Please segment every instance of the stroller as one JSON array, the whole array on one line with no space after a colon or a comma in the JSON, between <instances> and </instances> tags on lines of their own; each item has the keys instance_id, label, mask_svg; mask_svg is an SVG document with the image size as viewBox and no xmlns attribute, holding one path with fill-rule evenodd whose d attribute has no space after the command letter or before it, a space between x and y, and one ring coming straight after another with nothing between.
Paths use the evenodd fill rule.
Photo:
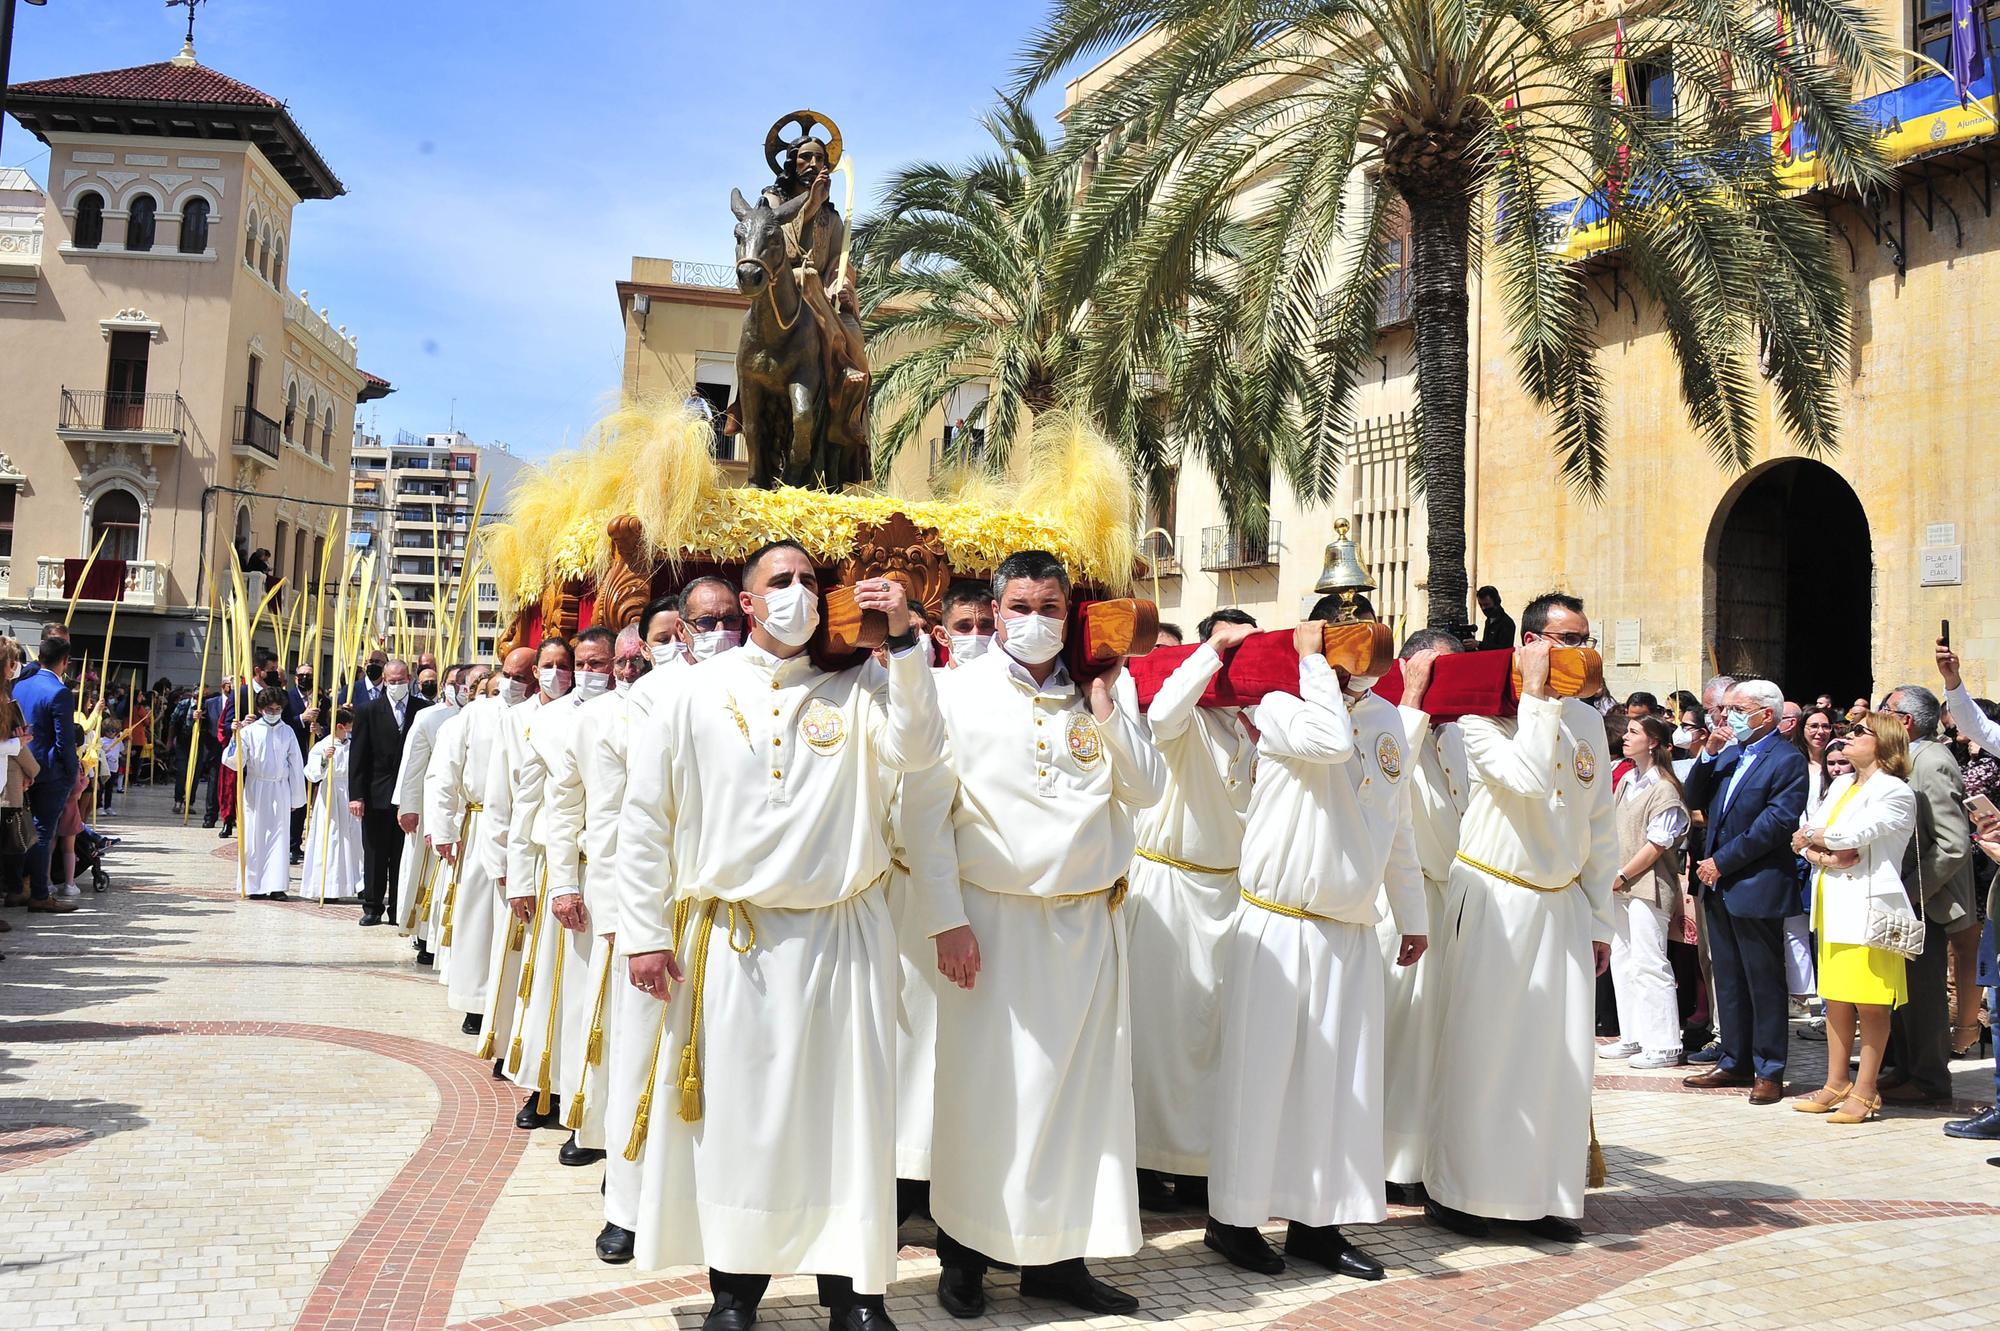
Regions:
<instances>
[{"instance_id":1,"label":"stroller","mask_svg":"<svg viewBox=\"0 0 2000 1331\"><path fill-rule=\"evenodd\" d=\"M100 893L108 890L111 881L103 863L104 854L118 842L119 838L103 836L87 823L75 837L76 872L80 876L87 868L90 874L93 890Z\"/></svg>"}]
</instances>

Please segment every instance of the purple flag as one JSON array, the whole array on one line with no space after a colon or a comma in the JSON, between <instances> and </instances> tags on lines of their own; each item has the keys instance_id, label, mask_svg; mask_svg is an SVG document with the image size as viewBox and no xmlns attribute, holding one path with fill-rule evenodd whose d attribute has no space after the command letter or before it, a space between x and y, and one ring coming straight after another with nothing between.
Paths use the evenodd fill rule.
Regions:
<instances>
[{"instance_id":1,"label":"purple flag","mask_svg":"<svg viewBox=\"0 0 2000 1331\"><path fill-rule=\"evenodd\" d=\"M1952 0L1951 63L1952 78L1963 108L1969 104L1969 89L1985 72L1983 17L1978 14L1972 0Z\"/></svg>"}]
</instances>

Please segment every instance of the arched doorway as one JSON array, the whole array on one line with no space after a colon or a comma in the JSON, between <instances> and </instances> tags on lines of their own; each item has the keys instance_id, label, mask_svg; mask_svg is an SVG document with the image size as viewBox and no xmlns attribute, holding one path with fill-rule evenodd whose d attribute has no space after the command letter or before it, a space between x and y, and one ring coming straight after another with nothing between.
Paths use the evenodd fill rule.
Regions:
<instances>
[{"instance_id":1,"label":"arched doorway","mask_svg":"<svg viewBox=\"0 0 2000 1331\"><path fill-rule=\"evenodd\" d=\"M1741 678L1762 677L1778 683L1789 699L1808 700L1825 691L1839 703L1871 694L1872 546L1866 513L1849 484L1832 468L1807 459L1786 459L1760 467L1740 480L1718 507L1707 542L1708 597L1707 637L1720 672Z\"/></svg>"}]
</instances>

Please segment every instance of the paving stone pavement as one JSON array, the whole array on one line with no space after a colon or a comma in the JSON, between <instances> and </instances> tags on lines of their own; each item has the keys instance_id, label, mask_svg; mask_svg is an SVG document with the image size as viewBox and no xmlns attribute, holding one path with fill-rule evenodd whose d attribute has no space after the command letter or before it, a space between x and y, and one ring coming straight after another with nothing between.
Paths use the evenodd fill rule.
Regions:
<instances>
[{"instance_id":1,"label":"paving stone pavement","mask_svg":"<svg viewBox=\"0 0 2000 1331\"><path fill-rule=\"evenodd\" d=\"M514 1130L515 1092L495 1082L393 929L357 930L355 908L237 901L232 845L169 815L165 792L135 791L104 829L127 838L107 858L115 886L65 918L11 912L0 944L0 1328L520 1330L544 1327L695 1328L707 1303L702 1272L605 1267L594 1259L599 1169L562 1169L555 1156L564 1134ZM1476 1243L1436 1229L1407 1208L1355 1238L1390 1265L1390 1281L1365 1286L1300 1269L1265 1279L1225 1266L1202 1246L1198 1215L1149 1216L1145 1248L1101 1272L1143 1299L1137 1318L1068 1319L1019 1298L1010 1275L992 1277L990 1326L1168 1323L1190 1330L1368 1328L1694 1328L1729 1325L1830 1328L1991 1326L2000 1292L2000 1172L1983 1163L1996 1150L1942 1137L1943 1111L1903 1111L1845 1130L1781 1108L1751 1108L1738 1093L1683 1091L1678 1074L1606 1068L1594 1104L1611 1178L1589 1201L1586 1243L1574 1250L1513 1235ZM903 1328L956 1326L935 1304L931 1229L912 1221L888 1307ZM775 1281L761 1320L774 1324L824 1324L808 1278ZM1992 1060L1956 1063L1957 1113L1982 1105L1992 1089ZM1799 1090L1820 1084L1825 1045L1795 1040L1790 1078Z\"/></svg>"}]
</instances>

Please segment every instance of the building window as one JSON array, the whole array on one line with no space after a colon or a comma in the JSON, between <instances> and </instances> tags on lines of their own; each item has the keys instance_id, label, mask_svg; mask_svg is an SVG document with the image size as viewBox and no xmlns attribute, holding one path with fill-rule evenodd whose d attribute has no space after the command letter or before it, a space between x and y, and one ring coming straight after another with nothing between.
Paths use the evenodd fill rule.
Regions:
<instances>
[{"instance_id":1,"label":"building window","mask_svg":"<svg viewBox=\"0 0 2000 1331\"><path fill-rule=\"evenodd\" d=\"M13 485L0 486L0 557L11 557L17 488Z\"/></svg>"},{"instance_id":2,"label":"building window","mask_svg":"<svg viewBox=\"0 0 2000 1331\"><path fill-rule=\"evenodd\" d=\"M83 194L77 201L73 237L74 247L80 249L96 249L101 245L103 230L103 197L91 190Z\"/></svg>"},{"instance_id":3,"label":"building window","mask_svg":"<svg viewBox=\"0 0 2000 1331\"><path fill-rule=\"evenodd\" d=\"M287 537L289 533L289 525L281 519L276 526L271 573L274 581L282 580L284 576L284 563L288 548Z\"/></svg>"},{"instance_id":4,"label":"building window","mask_svg":"<svg viewBox=\"0 0 2000 1331\"><path fill-rule=\"evenodd\" d=\"M318 413L317 394L309 395L307 401L302 446L309 454L313 449L313 435Z\"/></svg>"},{"instance_id":5,"label":"building window","mask_svg":"<svg viewBox=\"0 0 2000 1331\"><path fill-rule=\"evenodd\" d=\"M333 406L328 405L325 409L321 439L320 456L323 461L329 460L330 450L330 442L334 429L335 419Z\"/></svg>"},{"instance_id":6,"label":"building window","mask_svg":"<svg viewBox=\"0 0 2000 1331\"><path fill-rule=\"evenodd\" d=\"M254 207L248 213L246 220L243 255L243 262L246 267L255 269L256 240L258 229L258 219Z\"/></svg>"},{"instance_id":7,"label":"building window","mask_svg":"<svg viewBox=\"0 0 2000 1331\"><path fill-rule=\"evenodd\" d=\"M301 526L295 533L292 566L292 579L294 587L301 594L305 591L307 575L316 576L316 566L309 568L306 563L307 539L305 528Z\"/></svg>"},{"instance_id":8,"label":"building window","mask_svg":"<svg viewBox=\"0 0 2000 1331\"><path fill-rule=\"evenodd\" d=\"M268 282L270 278L271 242L271 232L268 222L260 228L259 260L257 266L260 273Z\"/></svg>"},{"instance_id":9,"label":"building window","mask_svg":"<svg viewBox=\"0 0 2000 1331\"><path fill-rule=\"evenodd\" d=\"M313 562L312 566L315 590L317 589L320 570L324 567L326 560L326 545L324 537L315 537L313 541Z\"/></svg>"},{"instance_id":10,"label":"building window","mask_svg":"<svg viewBox=\"0 0 2000 1331\"><path fill-rule=\"evenodd\" d=\"M130 491L120 488L112 488L100 495L91 508L89 537L92 548L100 548L100 558L132 562L140 558L140 529L141 511L138 498ZM102 537L102 547L97 546Z\"/></svg>"},{"instance_id":11,"label":"building window","mask_svg":"<svg viewBox=\"0 0 2000 1331\"><path fill-rule=\"evenodd\" d=\"M1951 66L1952 0L1912 0L1913 47L1918 53L1948 70ZM1992 42L2000 39L2000 5L1989 3L1974 3L1971 11L1976 15L1984 14L1987 44L1981 50L1992 50ZM1920 65L1914 73L1920 79L1937 75L1937 71L1929 65Z\"/></svg>"},{"instance_id":12,"label":"building window","mask_svg":"<svg viewBox=\"0 0 2000 1331\"><path fill-rule=\"evenodd\" d=\"M284 275L284 260L285 248L281 235L274 238L273 248L272 279L273 285L283 289Z\"/></svg>"},{"instance_id":13,"label":"building window","mask_svg":"<svg viewBox=\"0 0 2000 1331\"><path fill-rule=\"evenodd\" d=\"M298 407L298 390L296 380L288 385L282 425L282 436L288 441L292 441Z\"/></svg>"},{"instance_id":14,"label":"building window","mask_svg":"<svg viewBox=\"0 0 2000 1331\"><path fill-rule=\"evenodd\" d=\"M157 203L150 195L140 194L133 199L129 207L126 232L125 250L135 252L147 252L153 249L155 237Z\"/></svg>"},{"instance_id":15,"label":"building window","mask_svg":"<svg viewBox=\"0 0 2000 1331\"><path fill-rule=\"evenodd\" d=\"M194 198L187 201L183 207L178 246L178 252L185 254L204 254L208 247L210 208L205 199Z\"/></svg>"},{"instance_id":16,"label":"building window","mask_svg":"<svg viewBox=\"0 0 2000 1331\"><path fill-rule=\"evenodd\" d=\"M148 333L126 330L111 333L107 365L105 423L107 429L140 429L143 424L151 338Z\"/></svg>"}]
</instances>

